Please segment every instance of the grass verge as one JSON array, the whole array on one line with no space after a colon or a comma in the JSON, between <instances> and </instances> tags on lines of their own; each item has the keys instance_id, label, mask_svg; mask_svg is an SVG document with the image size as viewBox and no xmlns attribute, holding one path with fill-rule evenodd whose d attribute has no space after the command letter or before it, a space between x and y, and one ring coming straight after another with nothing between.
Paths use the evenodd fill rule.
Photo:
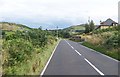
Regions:
<instances>
[{"instance_id":1,"label":"grass verge","mask_svg":"<svg viewBox=\"0 0 120 77\"><path fill-rule=\"evenodd\" d=\"M84 42L81 44L87 47L97 51L101 53L111 57L120 61L120 56L119 58L120 55L120 51L119 53L120 50L118 49L110 49L112 50L105 48L107 47L105 47L101 45L94 45L90 43L86 42Z\"/></svg>"}]
</instances>

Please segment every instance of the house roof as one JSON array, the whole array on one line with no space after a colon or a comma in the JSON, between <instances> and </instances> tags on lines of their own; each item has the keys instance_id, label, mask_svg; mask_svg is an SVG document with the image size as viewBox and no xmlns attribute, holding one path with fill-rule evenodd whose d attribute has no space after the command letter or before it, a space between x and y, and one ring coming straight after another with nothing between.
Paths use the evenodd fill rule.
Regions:
<instances>
[{"instance_id":1,"label":"house roof","mask_svg":"<svg viewBox=\"0 0 120 77\"><path fill-rule=\"evenodd\" d=\"M100 25L112 26L110 25L114 24L118 24L118 23L109 18L110 19L108 19L105 21L100 23Z\"/></svg>"}]
</instances>

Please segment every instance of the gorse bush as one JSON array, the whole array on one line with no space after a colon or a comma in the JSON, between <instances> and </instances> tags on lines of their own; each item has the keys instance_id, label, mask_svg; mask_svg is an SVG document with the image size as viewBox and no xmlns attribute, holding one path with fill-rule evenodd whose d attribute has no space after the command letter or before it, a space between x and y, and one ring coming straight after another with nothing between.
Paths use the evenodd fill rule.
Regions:
<instances>
[{"instance_id":1,"label":"gorse bush","mask_svg":"<svg viewBox=\"0 0 120 77\"><path fill-rule=\"evenodd\" d=\"M34 49L33 46L30 42L28 42L23 39L14 39L10 40L6 42L3 43L5 51L6 52L10 53L9 54L8 56L8 60L7 63L4 63L8 65L6 66L12 66L17 64L15 63L20 63L25 61L28 60L32 53L33 51L34 53Z\"/></svg>"},{"instance_id":2,"label":"gorse bush","mask_svg":"<svg viewBox=\"0 0 120 77\"><path fill-rule=\"evenodd\" d=\"M26 40L24 41L29 41L30 42L35 46L39 46L40 47L45 46L46 43L47 45L47 39L48 41L47 35L45 31L38 30L36 29L37 30L27 31L16 31L15 33L8 35L10 34L6 34L4 35L5 41L9 40L22 38Z\"/></svg>"},{"instance_id":3,"label":"gorse bush","mask_svg":"<svg viewBox=\"0 0 120 77\"><path fill-rule=\"evenodd\" d=\"M109 37L105 43L105 44L108 48L112 48L115 47L113 48L118 47L118 36L114 36L116 35L110 37L110 39Z\"/></svg>"},{"instance_id":4,"label":"gorse bush","mask_svg":"<svg viewBox=\"0 0 120 77\"><path fill-rule=\"evenodd\" d=\"M32 61L30 60L35 58L33 57L38 54L44 54L41 51L43 51L43 49L47 48L48 44L52 45L56 40L57 42L56 38L47 31L42 30L38 29L32 29L28 31L4 31L2 32L3 40L2 53L3 51L3 74L9 74L13 75L18 73L17 71L20 66L20 68L19 73L21 69L22 73L27 74L24 72L23 71L29 72L28 69L29 68L22 67L22 64L24 67L24 63L25 65L28 61ZM29 66L30 67L29 70L30 69L33 67L31 66L33 65ZM39 49L40 51L38 51Z\"/></svg>"},{"instance_id":5,"label":"gorse bush","mask_svg":"<svg viewBox=\"0 0 120 77\"><path fill-rule=\"evenodd\" d=\"M35 30L31 32L27 32L27 33L29 37L28 38L32 43L34 46L42 47L46 45L47 43L48 38L46 32L39 30Z\"/></svg>"},{"instance_id":6,"label":"gorse bush","mask_svg":"<svg viewBox=\"0 0 120 77\"><path fill-rule=\"evenodd\" d=\"M103 29L94 30L93 33L96 34L102 33L105 32L114 31L118 31L119 27L120 26L115 26L115 27Z\"/></svg>"},{"instance_id":7,"label":"gorse bush","mask_svg":"<svg viewBox=\"0 0 120 77\"><path fill-rule=\"evenodd\" d=\"M120 31L120 26L119 26L112 28L116 30L117 31L113 33L115 34L113 35L106 40L105 45L106 45L110 48L111 47L112 49L112 47L116 48L120 47L120 33L119 29Z\"/></svg>"},{"instance_id":8,"label":"gorse bush","mask_svg":"<svg viewBox=\"0 0 120 77\"><path fill-rule=\"evenodd\" d=\"M94 30L91 35L87 36L86 38L86 42L82 44L84 44L84 45L94 49L97 51L98 51L112 57L118 60L120 60L120 57L117 56L120 56L120 26L115 26L115 27L103 29Z\"/></svg>"}]
</instances>

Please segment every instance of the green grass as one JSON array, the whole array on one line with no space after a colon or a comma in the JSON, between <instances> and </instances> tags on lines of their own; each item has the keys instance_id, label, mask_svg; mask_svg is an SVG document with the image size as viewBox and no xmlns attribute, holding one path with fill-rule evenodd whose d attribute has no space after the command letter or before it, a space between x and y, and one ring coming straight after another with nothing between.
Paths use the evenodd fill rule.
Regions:
<instances>
[{"instance_id":1,"label":"green grass","mask_svg":"<svg viewBox=\"0 0 120 77\"><path fill-rule=\"evenodd\" d=\"M83 26L73 26L71 27L75 30L85 30L85 27Z\"/></svg>"},{"instance_id":2,"label":"green grass","mask_svg":"<svg viewBox=\"0 0 120 77\"><path fill-rule=\"evenodd\" d=\"M85 29L86 28L82 25L74 25L76 26L72 26L64 29L62 30L68 31L71 35L74 34L78 34L80 32L76 32L74 31L79 30L84 31Z\"/></svg>"},{"instance_id":3,"label":"green grass","mask_svg":"<svg viewBox=\"0 0 120 77\"><path fill-rule=\"evenodd\" d=\"M39 57L41 61L40 68L36 70L40 71L35 73L38 74L42 71L46 64L52 53L54 49L58 42L54 42L54 44L52 45L48 45L47 48L45 48L41 54L41 57L38 55L37 59Z\"/></svg>"},{"instance_id":4,"label":"green grass","mask_svg":"<svg viewBox=\"0 0 120 77\"><path fill-rule=\"evenodd\" d=\"M112 50L106 48L106 47L99 45L94 45L90 43L86 42L85 41L82 45L86 46L99 52L111 57L120 61L120 56L119 58L120 53L118 49L114 50L116 49L112 49Z\"/></svg>"},{"instance_id":5,"label":"green grass","mask_svg":"<svg viewBox=\"0 0 120 77\"><path fill-rule=\"evenodd\" d=\"M0 22L0 26L2 30L10 30L15 31L19 30L21 31L28 30L32 29L24 25L20 24L13 23L5 22Z\"/></svg>"}]
</instances>

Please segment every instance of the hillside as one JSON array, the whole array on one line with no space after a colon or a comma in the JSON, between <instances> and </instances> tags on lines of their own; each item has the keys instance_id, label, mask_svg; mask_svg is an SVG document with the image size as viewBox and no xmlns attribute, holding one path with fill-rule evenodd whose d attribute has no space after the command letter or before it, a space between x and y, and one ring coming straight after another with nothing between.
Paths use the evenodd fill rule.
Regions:
<instances>
[{"instance_id":1,"label":"hillside","mask_svg":"<svg viewBox=\"0 0 120 77\"><path fill-rule=\"evenodd\" d=\"M1 64L3 65L2 68L0 66L0 73L1 75L1 70L3 75L21 75L39 75L39 74L42 70L48 60L58 41L58 40L54 34L46 30L37 29L33 29L23 25L19 24L5 22L1 22L0 24L1 30L2 28L1 34L2 32L2 39L0 39L0 45L2 45L2 47L0 53L2 53L2 59L0 63Z\"/></svg>"},{"instance_id":2,"label":"hillside","mask_svg":"<svg viewBox=\"0 0 120 77\"><path fill-rule=\"evenodd\" d=\"M20 24L13 23L5 22L0 22L0 29L3 30L10 30L14 31L19 30L29 30L30 28L24 25Z\"/></svg>"},{"instance_id":3,"label":"hillside","mask_svg":"<svg viewBox=\"0 0 120 77\"><path fill-rule=\"evenodd\" d=\"M84 32L85 28L84 25L73 25L75 26L71 26L62 30L69 32L71 34L77 34L81 32Z\"/></svg>"},{"instance_id":4,"label":"hillside","mask_svg":"<svg viewBox=\"0 0 120 77\"><path fill-rule=\"evenodd\" d=\"M95 30L91 33L93 34L84 34L80 36L87 41L83 42L83 46L84 45L97 51L109 56L118 60L120 60L120 57L118 57L120 54L119 50L120 52L120 26L117 26L112 28L102 29Z\"/></svg>"}]
</instances>

